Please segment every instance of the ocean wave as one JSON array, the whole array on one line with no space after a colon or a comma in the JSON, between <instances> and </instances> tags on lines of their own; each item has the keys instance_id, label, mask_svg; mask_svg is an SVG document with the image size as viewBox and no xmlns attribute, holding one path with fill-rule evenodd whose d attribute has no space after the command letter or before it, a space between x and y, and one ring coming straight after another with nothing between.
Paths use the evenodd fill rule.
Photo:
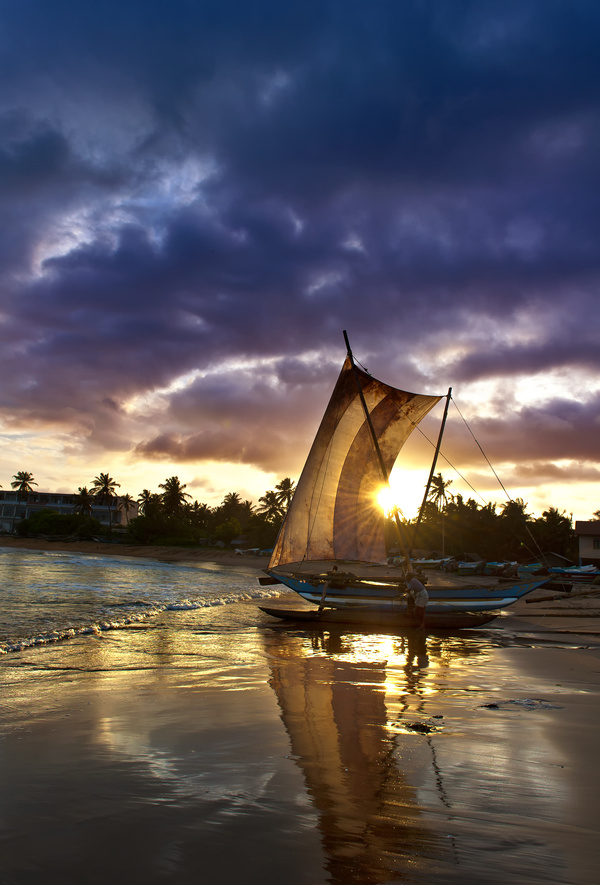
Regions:
<instances>
[{"instance_id":1,"label":"ocean wave","mask_svg":"<svg viewBox=\"0 0 600 885\"><path fill-rule=\"evenodd\" d=\"M193 600L186 599L162 603L139 601L116 603L111 607L115 609L121 608L134 609L141 606L145 611L131 612L124 617L106 619L93 623L75 627L69 626L26 637L5 640L0 647L0 655L23 651L27 649L70 640L81 636L101 634L108 631L125 629L133 625L143 623L164 612L190 611L228 605L260 599L265 599L280 595L279 591L257 588L256 591L228 594L216 597Z\"/></svg>"}]
</instances>

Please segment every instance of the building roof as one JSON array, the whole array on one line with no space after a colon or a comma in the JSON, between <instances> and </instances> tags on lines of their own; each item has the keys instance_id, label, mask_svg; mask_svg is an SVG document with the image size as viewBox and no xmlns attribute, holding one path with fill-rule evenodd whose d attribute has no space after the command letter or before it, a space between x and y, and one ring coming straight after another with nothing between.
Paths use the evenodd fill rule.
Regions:
<instances>
[{"instance_id":1,"label":"building roof","mask_svg":"<svg viewBox=\"0 0 600 885\"><path fill-rule=\"evenodd\" d=\"M600 520L596 520L592 521L575 521L575 532L577 535L600 536Z\"/></svg>"}]
</instances>

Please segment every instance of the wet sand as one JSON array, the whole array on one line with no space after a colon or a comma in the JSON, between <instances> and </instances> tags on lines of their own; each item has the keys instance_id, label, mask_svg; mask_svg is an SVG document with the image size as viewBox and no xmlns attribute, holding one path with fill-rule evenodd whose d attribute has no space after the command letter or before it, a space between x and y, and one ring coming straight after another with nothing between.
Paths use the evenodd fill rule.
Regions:
<instances>
[{"instance_id":1,"label":"wet sand","mask_svg":"<svg viewBox=\"0 0 600 885\"><path fill-rule=\"evenodd\" d=\"M592 597L520 604L489 627L452 636L302 630L272 621L251 602L211 609L165 613L152 623L7 655L1 660L0 885L77 882L228 883L307 885L362 883L543 883L595 885L599 872L600 800L597 745L600 720L600 624L598 602Z\"/></svg>"}]
</instances>

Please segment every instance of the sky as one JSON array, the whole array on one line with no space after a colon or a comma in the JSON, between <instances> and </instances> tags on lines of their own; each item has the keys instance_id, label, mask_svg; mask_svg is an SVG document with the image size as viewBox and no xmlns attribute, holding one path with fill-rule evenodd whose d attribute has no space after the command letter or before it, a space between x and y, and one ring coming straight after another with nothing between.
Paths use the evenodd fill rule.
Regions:
<instances>
[{"instance_id":1,"label":"sky","mask_svg":"<svg viewBox=\"0 0 600 885\"><path fill-rule=\"evenodd\" d=\"M0 482L6 490L17 471L31 471L41 491L73 492L106 471L133 497L176 474L194 499L215 507L231 490L254 502L284 477L297 479L345 356L344 329L358 361L377 378L405 390L453 395L440 469L451 491L484 503L521 497L535 516L552 506L585 520L600 508L600 5L594 0L287 0L95 0L0 0ZM409 517L422 496L442 410L441 404L412 437L392 477L405 494L399 505Z\"/></svg>"}]
</instances>

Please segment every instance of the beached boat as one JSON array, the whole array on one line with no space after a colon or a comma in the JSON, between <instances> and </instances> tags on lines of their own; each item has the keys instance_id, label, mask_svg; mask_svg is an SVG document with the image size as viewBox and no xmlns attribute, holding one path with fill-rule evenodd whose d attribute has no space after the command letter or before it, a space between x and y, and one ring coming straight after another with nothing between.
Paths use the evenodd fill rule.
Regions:
<instances>
[{"instance_id":1,"label":"beached boat","mask_svg":"<svg viewBox=\"0 0 600 885\"><path fill-rule=\"evenodd\" d=\"M357 562L345 562L326 570L306 572L306 563L295 563L288 569L281 568L269 570L270 575L309 602L319 606L361 611L376 609L391 616L407 612L406 585L403 570L396 570L395 574L385 568ZM485 579L450 575L420 577L428 592L427 616L498 611L511 605L521 597L548 582L550 577L520 581L489 578ZM341 567L355 569L340 571Z\"/></svg>"},{"instance_id":2,"label":"beached boat","mask_svg":"<svg viewBox=\"0 0 600 885\"><path fill-rule=\"evenodd\" d=\"M445 566L452 561L452 557L443 557L445 558L425 559L411 559L412 564L417 570L428 569L440 570ZM402 562L402 558L397 558L397 562Z\"/></svg>"},{"instance_id":3,"label":"beached boat","mask_svg":"<svg viewBox=\"0 0 600 885\"><path fill-rule=\"evenodd\" d=\"M590 583L595 581L595 579L600 577L600 569L593 565L585 566L561 567L550 567L548 570L550 574L554 578L564 579L578 583Z\"/></svg>"},{"instance_id":4,"label":"beached boat","mask_svg":"<svg viewBox=\"0 0 600 885\"><path fill-rule=\"evenodd\" d=\"M486 575L494 575L513 576L517 575L519 567L517 561L500 560L502 561L497 561L485 562L483 573Z\"/></svg>"},{"instance_id":5,"label":"beached boat","mask_svg":"<svg viewBox=\"0 0 600 885\"><path fill-rule=\"evenodd\" d=\"M475 562L459 561L456 568L459 575L470 575L483 574L486 562L482 561Z\"/></svg>"},{"instance_id":6,"label":"beached boat","mask_svg":"<svg viewBox=\"0 0 600 885\"><path fill-rule=\"evenodd\" d=\"M377 611L390 619L409 614L404 573L413 568L407 538L397 512L395 521L404 557L397 565L387 565L384 531L384 513L377 500L401 449L413 429L443 397L412 393L384 384L356 365L345 333L347 356L313 443L266 570L271 580L280 582L323 610L352 610L355 623ZM424 578L429 596L426 616L497 612L543 584L549 577L503 580L497 577L471 577L430 572L431 577ZM451 393L449 391L429 481L433 475Z\"/></svg>"},{"instance_id":7,"label":"beached boat","mask_svg":"<svg viewBox=\"0 0 600 885\"><path fill-rule=\"evenodd\" d=\"M365 606L356 609L346 608L324 608L320 611L315 608L294 608L286 606L266 606L260 605L260 609L271 616L288 621L296 621L320 626L325 625L352 625L364 627L380 627L401 629L419 627L416 615L401 611L383 611ZM429 630L454 630L481 626L495 619L497 612L485 613L468 612L456 613L435 613L427 612L426 625Z\"/></svg>"}]
</instances>

